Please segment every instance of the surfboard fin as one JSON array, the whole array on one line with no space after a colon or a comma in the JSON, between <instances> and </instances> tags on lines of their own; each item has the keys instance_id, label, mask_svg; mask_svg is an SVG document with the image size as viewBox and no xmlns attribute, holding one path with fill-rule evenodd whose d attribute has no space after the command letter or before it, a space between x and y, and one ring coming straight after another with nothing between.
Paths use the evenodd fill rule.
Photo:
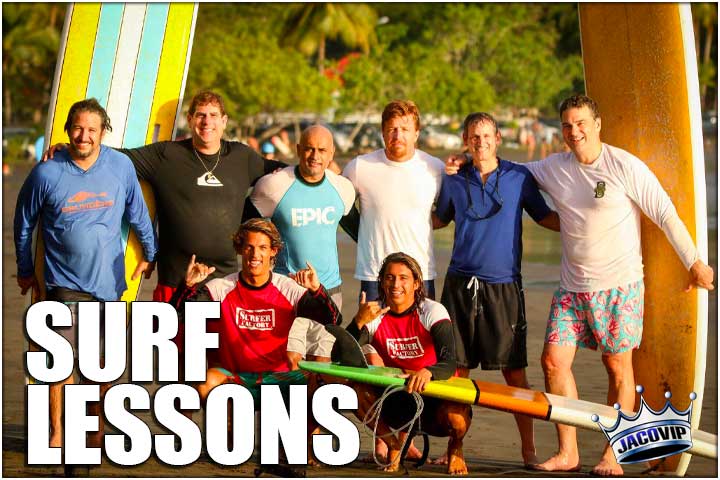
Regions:
<instances>
[{"instance_id":1,"label":"surfboard fin","mask_svg":"<svg viewBox=\"0 0 720 480\"><path fill-rule=\"evenodd\" d=\"M336 340L331 351L331 358L332 362L337 363L344 366L348 366L360 368L368 368L368 365L360 346L355 338L345 329L337 325L326 325L325 327L328 332L335 337Z\"/></svg>"}]
</instances>

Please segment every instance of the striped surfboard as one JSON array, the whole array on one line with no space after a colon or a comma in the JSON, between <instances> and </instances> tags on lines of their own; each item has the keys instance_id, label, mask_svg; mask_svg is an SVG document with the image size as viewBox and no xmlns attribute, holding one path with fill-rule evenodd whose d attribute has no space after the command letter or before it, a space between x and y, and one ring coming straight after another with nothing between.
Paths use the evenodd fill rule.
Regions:
<instances>
[{"instance_id":1,"label":"striped surfboard","mask_svg":"<svg viewBox=\"0 0 720 480\"><path fill-rule=\"evenodd\" d=\"M428 382L422 395L512 413L523 414L538 419L600 432L600 427L591 417L596 414L603 425L614 425L618 412L610 406L587 401L571 399L562 396L461 377L452 377L447 380L436 380ZM405 380L402 369L372 366L364 367L354 367L325 362L301 361L299 365L301 369L316 373L383 387L392 386L404 386ZM708 458L717 459L717 436L698 430L693 430L691 453Z\"/></svg>"},{"instance_id":2,"label":"striped surfboard","mask_svg":"<svg viewBox=\"0 0 720 480\"><path fill-rule=\"evenodd\" d=\"M198 4L186 3L77 3L69 5L64 25L45 132L45 147L68 140L63 128L71 104L93 96L106 108L114 129L104 137L104 144L112 147L131 148L173 138L176 121L181 112L182 99L189 63ZM140 279L134 281L130 278L143 253L142 247L128 225L124 223L122 235L125 252L125 266L128 288L121 298L125 301L136 300L140 285ZM36 232L35 268L41 291L33 292L33 302L45 297L43 250L41 237ZM155 203L150 186L141 181L145 198L154 219Z\"/></svg>"}]
</instances>

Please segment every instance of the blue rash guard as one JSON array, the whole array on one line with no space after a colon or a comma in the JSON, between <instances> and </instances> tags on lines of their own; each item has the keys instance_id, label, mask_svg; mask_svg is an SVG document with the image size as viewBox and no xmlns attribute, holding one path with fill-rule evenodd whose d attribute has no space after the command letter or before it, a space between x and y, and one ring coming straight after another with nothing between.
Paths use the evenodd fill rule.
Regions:
<instances>
[{"instance_id":1,"label":"blue rash guard","mask_svg":"<svg viewBox=\"0 0 720 480\"><path fill-rule=\"evenodd\" d=\"M271 219L278 229L285 245L278 255L274 271L286 275L305 268L308 261L313 265L323 286L330 289L340 286L341 280L339 268L337 244L337 229L341 218L349 212L355 200L355 191L349 180L330 171L326 170L322 180L314 184L306 182L301 175L298 167L289 166L277 173L264 176L257 183L251 196L251 200L261 215Z\"/></svg>"},{"instance_id":2,"label":"blue rash guard","mask_svg":"<svg viewBox=\"0 0 720 480\"><path fill-rule=\"evenodd\" d=\"M470 163L463 166L457 174L450 176L444 175L435 213L445 223L455 220L455 238L448 273L477 278L490 283L508 283L521 279L522 238L522 213L525 209L537 223L545 218L551 211L540 193L533 177L525 166L499 159L499 166L488 178L484 185L477 169ZM469 201L468 192L472 201L472 209Z\"/></svg>"},{"instance_id":3,"label":"blue rash guard","mask_svg":"<svg viewBox=\"0 0 720 480\"><path fill-rule=\"evenodd\" d=\"M102 145L98 159L86 172L74 163L66 150L56 152L54 159L36 165L25 181L18 196L14 222L15 243L19 278L34 275L32 252L32 233L40 217L45 250L45 281L48 288L61 287L88 293L101 301L116 301L126 289L124 255L121 234L121 224L124 216L136 233L143 247L146 261L154 261L157 249L154 231L133 165L127 156Z\"/></svg>"}]
</instances>

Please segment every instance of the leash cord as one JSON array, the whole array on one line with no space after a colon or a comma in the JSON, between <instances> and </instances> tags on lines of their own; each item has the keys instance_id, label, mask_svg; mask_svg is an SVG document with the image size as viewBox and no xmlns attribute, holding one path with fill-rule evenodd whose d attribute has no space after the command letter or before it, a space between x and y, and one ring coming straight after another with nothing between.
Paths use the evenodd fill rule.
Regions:
<instances>
[{"instance_id":1,"label":"leash cord","mask_svg":"<svg viewBox=\"0 0 720 480\"><path fill-rule=\"evenodd\" d=\"M382 407L385 400L391 395L405 390L405 386L388 386L383 393L371 406L364 417L362 422L364 427L372 432L373 446L373 458L376 464L383 468L391 466L398 458L389 459L389 450L388 451L388 459L389 463L383 464L377 457L375 449L375 440L378 438L384 438L398 433L406 429L410 432L414 426L415 422L419 420L424 408L424 401L422 397L419 393L415 392L411 394L415 402L416 411L413 417L404 425L396 429L389 427L391 431L387 434L383 435L378 435L377 430L381 415ZM401 445L399 455L401 455L410 436L411 435L407 435ZM372 429L369 425L374 422Z\"/></svg>"}]
</instances>

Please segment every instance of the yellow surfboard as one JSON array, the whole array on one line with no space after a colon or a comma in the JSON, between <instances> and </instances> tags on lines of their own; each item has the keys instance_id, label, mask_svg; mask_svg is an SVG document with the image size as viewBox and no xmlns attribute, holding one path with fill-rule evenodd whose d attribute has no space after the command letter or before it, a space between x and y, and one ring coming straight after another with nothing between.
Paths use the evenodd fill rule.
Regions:
<instances>
[{"instance_id":1,"label":"yellow surfboard","mask_svg":"<svg viewBox=\"0 0 720 480\"><path fill-rule=\"evenodd\" d=\"M640 158L649 166L671 198L699 250L701 259L707 263L707 219L703 146L698 78L690 4L597 4L580 4L580 22L587 94L598 102L602 119L602 138L604 142L623 148ZM652 408L658 409L665 404L664 392L671 392L674 407L684 410L689 406L689 393L696 392L691 421L692 429L698 429L704 393L708 310L708 291L699 289L684 294L690 276L660 229L646 218L642 219L642 247L645 272L645 308L643 340L640 349L634 353L635 382L645 388L644 398ZM684 475L690 459L689 453L662 459L656 466L658 470Z\"/></svg>"},{"instance_id":2,"label":"yellow surfboard","mask_svg":"<svg viewBox=\"0 0 720 480\"><path fill-rule=\"evenodd\" d=\"M106 134L103 144L113 147L131 148L173 138L176 121L181 112L182 99L189 63L198 4L186 3L127 3L80 3L68 5L58 57L45 133L45 147L67 141L67 133L62 130L71 104L94 96L107 111L114 129ZM125 221L122 231L122 238L125 249L125 273L127 288L120 300L131 302L137 298L141 279L132 280L131 276L143 255L143 248ZM39 288L32 292L32 303L45 299L43 241L37 227L34 237L34 259ZM140 182L151 217L155 218L155 201L149 183Z\"/></svg>"},{"instance_id":3,"label":"yellow surfboard","mask_svg":"<svg viewBox=\"0 0 720 480\"><path fill-rule=\"evenodd\" d=\"M176 120L179 116L189 62L197 8L197 4L167 3L144 4L98 3L71 4L67 11L58 58L46 129L46 146L67 141L67 134L62 130L70 105L85 98L94 97L105 107L113 125L113 131L107 134L103 144L114 147L131 148L157 141L173 139ZM141 282L130 278L143 253L135 234L124 224L122 233L126 254L125 260L127 289L121 298L125 301L135 301ZM44 298L42 242L37 240L35 258L36 275L41 284L39 291L33 293L34 301ZM143 182L143 191L151 214L154 218L155 203L150 187Z\"/></svg>"}]
</instances>

